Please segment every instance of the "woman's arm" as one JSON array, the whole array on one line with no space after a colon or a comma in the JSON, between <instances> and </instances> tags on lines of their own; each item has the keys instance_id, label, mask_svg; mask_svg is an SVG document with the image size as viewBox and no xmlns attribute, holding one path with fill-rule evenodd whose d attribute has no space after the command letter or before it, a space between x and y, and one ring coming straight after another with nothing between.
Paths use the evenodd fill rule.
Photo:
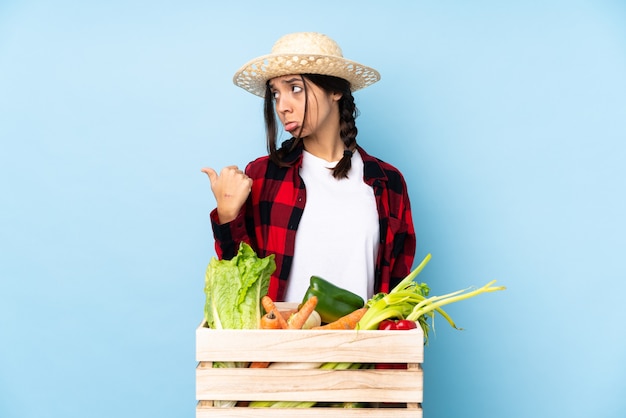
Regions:
<instances>
[{"instance_id":1,"label":"woman's arm","mask_svg":"<svg viewBox=\"0 0 626 418\"><path fill-rule=\"evenodd\" d=\"M230 259L237 253L240 242L244 241L250 243L245 225L244 205L250 194L252 184L252 180L236 166L230 166L223 168L219 175L211 168L203 168L202 172L206 173L211 183L211 188L218 206L210 214L215 241L215 249L219 259Z\"/></svg>"},{"instance_id":2,"label":"woman's arm","mask_svg":"<svg viewBox=\"0 0 626 418\"><path fill-rule=\"evenodd\" d=\"M217 213L220 224L230 222L238 216L251 190L252 184L252 180L241 170L236 166L229 166L222 169L219 175L211 168L203 168L201 171L206 173L210 180L211 184L211 188L217 203Z\"/></svg>"}]
</instances>

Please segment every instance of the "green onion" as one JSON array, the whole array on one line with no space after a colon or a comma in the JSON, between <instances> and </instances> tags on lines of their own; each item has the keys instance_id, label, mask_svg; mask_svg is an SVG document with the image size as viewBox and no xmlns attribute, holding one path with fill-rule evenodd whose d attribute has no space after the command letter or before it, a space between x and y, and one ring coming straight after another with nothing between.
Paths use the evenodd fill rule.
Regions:
<instances>
[{"instance_id":1,"label":"green onion","mask_svg":"<svg viewBox=\"0 0 626 418\"><path fill-rule=\"evenodd\" d=\"M415 306L413 311L405 318L411 320L416 320L421 316L435 310L439 312L441 310L437 309L441 306L468 299L483 293L505 290L507 288L503 286L492 286L497 280L493 280L482 287L471 291L468 289L458 291L445 295L432 297L424 300ZM449 319L450 325L456 328L453 322Z\"/></svg>"},{"instance_id":2,"label":"green onion","mask_svg":"<svg viewBox=\"0 0 626 418\"><path fill-rule=\"evenodd\" d=\"M441 307L448 304L471 298L483 293L504 290L504 286L493 286L495 280L478 289L472 290L466 289L453 292L440 296L429 297L430 288L424 283L417 284L415 279L431 259L431 255L427 254L420 264L396 286L388 294L382 293L375 295L367 302L368 310L358 323L356 329L369 330L377 329L381 321L388 319L406 319L419 322L424 334L425 344L427 344L430 327L428 320L434 325L435 313L439 313L453 328L459 329L448 313L444 311Z\"/></svg>"}]
</instances>

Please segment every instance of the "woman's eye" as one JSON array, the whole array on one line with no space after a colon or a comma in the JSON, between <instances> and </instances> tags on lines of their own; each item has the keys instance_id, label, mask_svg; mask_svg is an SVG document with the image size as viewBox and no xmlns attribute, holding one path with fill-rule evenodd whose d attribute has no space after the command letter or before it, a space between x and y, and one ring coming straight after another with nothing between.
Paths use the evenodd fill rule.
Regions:
<instances>
[{"instance_id":1,"label":"woman's eye","mask_svg":"<svg viewBox=\"0 0 626 418\"><path fill-rule=\"evenodd\" d=\"M293 86L292 87L292 92L297 93L302 92L303 90L301 86L295 85Z\"/></svg>"},{"instance_id":2,"label":"woman's eye","mask_svg":"<svg viewBox=\"0 0 626 418\"><path fill-rule=\"evenodd\" d=\"M272 91L274 92L271 92L273 98L276 99L279 97L279 93L276 91Z\"/></svg>"}]
</instances>

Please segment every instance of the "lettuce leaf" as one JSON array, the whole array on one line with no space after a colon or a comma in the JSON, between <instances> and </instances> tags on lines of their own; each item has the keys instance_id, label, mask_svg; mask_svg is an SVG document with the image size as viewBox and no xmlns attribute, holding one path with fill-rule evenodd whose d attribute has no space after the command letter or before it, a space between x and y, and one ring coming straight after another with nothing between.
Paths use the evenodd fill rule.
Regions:
<instances>
[{"instance_id":1,"label":"lettuce leaf","mask_svg":"<svg viewBox=\"0 0 626 418\"><path fill-rule=\"evenodd\" d=\"M247 243L241 242L237 255L230 260L219 260L213 256L206 269L204 290L206 295L205 312L205 318L209 327L215 329L252 329L259 328L262 315L261 298L267 294L271 275L276 267L273 254L261 259Z\"/></svg>"}]
</instances>

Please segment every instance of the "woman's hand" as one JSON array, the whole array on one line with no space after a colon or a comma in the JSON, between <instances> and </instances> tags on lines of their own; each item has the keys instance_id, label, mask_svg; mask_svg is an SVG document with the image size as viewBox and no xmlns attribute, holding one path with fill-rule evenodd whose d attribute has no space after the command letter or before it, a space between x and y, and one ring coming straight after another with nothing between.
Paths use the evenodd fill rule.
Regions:
<instances>
[{"instance_id":1,"label":"woman's hand","mask_svg":"<svg viewBox=\"0 0 626 418\"><path fill-rule=\"evenodd\" d=\"M250 193L253 181L245 173L236 166L228 166L222 169L219 175L211 168L203 168L201 171L207 174L211 183L211 188L217 203L217 213L221 224L226 223L235 219Z\"/></svg>"}]
</instances>

